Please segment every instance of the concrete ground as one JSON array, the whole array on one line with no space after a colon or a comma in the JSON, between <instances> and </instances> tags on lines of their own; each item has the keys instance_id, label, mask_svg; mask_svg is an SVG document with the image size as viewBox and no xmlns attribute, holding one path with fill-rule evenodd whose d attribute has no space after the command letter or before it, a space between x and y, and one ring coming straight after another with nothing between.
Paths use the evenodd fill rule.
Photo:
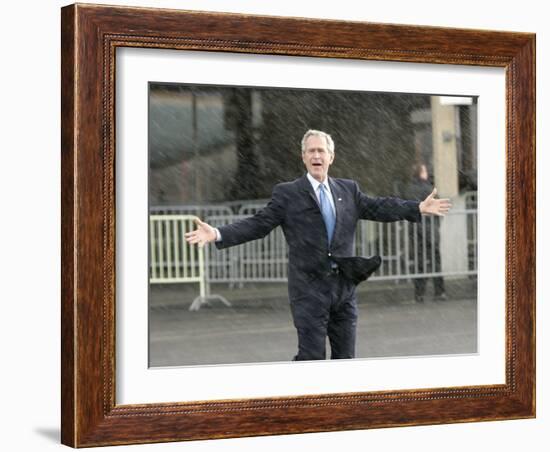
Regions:
<instances>
[{"instance_id":1,"label":"concrete ground","mask_svg":"<svg viewBox=\"0 0 550 452\"><path fill-rule=\"evenodd\" d=\"M212 292L226 297L233 304L230 308L215 300L194 312L187 310L198 293L196 285L152 285L150 293L149 328L149 366L171 366L288 361L296 354L297 339L290 313L285 283L277 284L248 284L241 288L230 289L227 285L213 285ZM411 283L379 282L362 283L358 289L359 315L356 352L358 358L477 353L477 281L473 279L446 280L448 301L433 301L432 284L428 283L427 295L424 303L414 303L413 298L414 289ZM331 353L327 345L327 357Z\"/></svg>"}]
</instances>

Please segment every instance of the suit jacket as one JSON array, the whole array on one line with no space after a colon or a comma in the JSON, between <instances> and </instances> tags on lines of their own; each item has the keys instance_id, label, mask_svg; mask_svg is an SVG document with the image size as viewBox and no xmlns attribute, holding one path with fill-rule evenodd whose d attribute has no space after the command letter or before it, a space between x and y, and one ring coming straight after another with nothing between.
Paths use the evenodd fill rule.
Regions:
<instances>
[{"instance_id":1,"label":"suit jacket","mask_svg":"<svg viewBox=\"0 0 550 452\"><path fill-rule=\"evenodd\" d=\"M267 206L253 216L219 228L222 240L216 243L216 247L222 249L264 237L277 226L282 227L289 249L288 288L291 301L309 295L312 280L326 274L330 269L332 257L351 257L354 253L354 241L357 222L361 219L385 222L404 220L415 222L420 221L419 202L390 197L373 198L369 197L360 191L358 184L354 180L329 178L336 214L336 222L333 236L329 247L325 224L313 188L305 175L291 182L277 184L273 190L271 199Z\"/></svg>"}]
</instances>

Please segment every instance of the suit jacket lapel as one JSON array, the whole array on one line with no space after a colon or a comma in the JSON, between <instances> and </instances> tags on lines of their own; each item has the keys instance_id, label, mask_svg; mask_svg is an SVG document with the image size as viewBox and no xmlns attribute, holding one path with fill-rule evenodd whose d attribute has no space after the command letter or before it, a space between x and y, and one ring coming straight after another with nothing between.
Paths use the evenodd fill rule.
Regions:
<instances>
[{"instance_id":1,"label":"suit jacket lapel","mask_svg":"<svg viewBox=\"0 0 550 452\"><path fill-rule=\"evenodd\" d=\"M331 189L332 194L335 208L336 220L335 227L332 240L334 241L336 239L341 222L343 217L343 207L342 194L338 186L333 179L329 177L329 185Z\"/></svg>"},{"instance_id":2,"label":"suit jacket lapel","mask_svg":"<svg viewBox=\"0 0 550 452\"><path fill-rule=\"evenodd\" d=\"M300 183L300 187L303 194L310 199L319 210L320 212L320 209L316 195L313 188L306 175L305 175L299 180Z\"/></svg>"}]
</instances>

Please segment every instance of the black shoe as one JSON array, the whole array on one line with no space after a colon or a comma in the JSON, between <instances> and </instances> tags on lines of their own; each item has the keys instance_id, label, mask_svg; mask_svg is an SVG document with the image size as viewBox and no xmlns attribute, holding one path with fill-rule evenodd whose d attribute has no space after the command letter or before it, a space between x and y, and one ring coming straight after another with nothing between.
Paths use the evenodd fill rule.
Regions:
<instances>
[{"instance_id":1,"label":"black shoe","mask_svg":"<svg viewBox=\"0 0 550 452\"><path fill-rule=\"evenodd\" d=\"M424 301L424 296L420 295L415 295L415 302L418 303L423 303Z\"/></svg>"}]
</instances>

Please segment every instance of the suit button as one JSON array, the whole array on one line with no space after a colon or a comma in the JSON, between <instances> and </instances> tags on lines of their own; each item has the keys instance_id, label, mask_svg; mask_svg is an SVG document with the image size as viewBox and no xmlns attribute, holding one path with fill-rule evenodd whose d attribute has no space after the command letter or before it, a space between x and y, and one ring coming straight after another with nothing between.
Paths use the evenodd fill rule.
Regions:
<instances>
[{"instance_id":1,"label":"suit button","mask_svg":"<svg viewBox=\"0 0 550 452\"><path fill-rule=\"evenodd\" d=\"M330 251L328 254L329 258L331 255Z\"/></svg>"}]
</instances>

